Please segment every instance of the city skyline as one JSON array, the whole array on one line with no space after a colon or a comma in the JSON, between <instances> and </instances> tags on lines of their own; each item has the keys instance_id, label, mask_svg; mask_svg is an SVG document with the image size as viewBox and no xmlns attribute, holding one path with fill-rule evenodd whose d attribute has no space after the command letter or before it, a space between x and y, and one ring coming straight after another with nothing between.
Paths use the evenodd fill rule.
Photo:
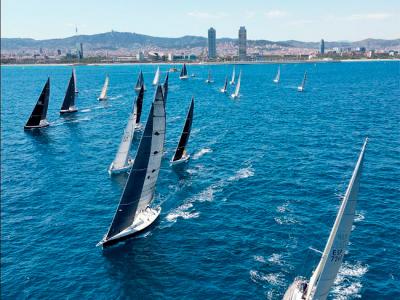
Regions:
<instances>
[{"instance_id":1,"label":"city skyline","mask_svg":"<svg viewBox=\"0 0 400 300\"><path fill-rule=\"evenodd\" d=\"M353 41L367 38L398 39L397 19L400 15L400 4L391 0L384 3L369 1L356 1L349 3L341 0L333 6L312 0L306 5L292 1L275 4L266 3L262 1L250 0L244 4L236 3L232 6L227 0L216 3L206 0L201 3L186 3L182 5L180 1L176 0L158 4L156 9L152 3L124 3L118 0L111 5L105 2L90 0L83 2L75 0L55 3L49 0L40 1L36 0L16 1L1 1L1 37L17 37L41 39L60 38L75 35L75 25L79 29L78 34L94 34L113 30L125 32L136 32L154 36L169 37L177 37L188 35L205 36L206 29L213 27L217 30L219 37L237 37L237 27L246 26L248 33L247 39L287 40L318 41L323 37L326 41L335 40L346 40ZM169 26L159 26L166 21ZM137 14L138 11L146 13Z\"/></svg>"}]
</instances>

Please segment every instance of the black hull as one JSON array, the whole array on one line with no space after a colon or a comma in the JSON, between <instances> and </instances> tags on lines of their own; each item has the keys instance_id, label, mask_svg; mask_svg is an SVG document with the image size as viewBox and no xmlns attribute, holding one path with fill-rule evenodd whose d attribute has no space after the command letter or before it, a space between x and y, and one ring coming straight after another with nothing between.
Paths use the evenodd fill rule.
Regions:
<instances>
[{"instance_id":1,"label":"black hull","mask_svg":"<svg viewBox=\"0 0 400 300\"><path fill-rule=\"evenodd\" d=\"M150 230L155 227L155 225L159 223L159 215L155 221L145 228L141 230L126 236L116 239L104 242L102 245L103 249L105 249L115 245L119 243L135 237L144 233Z\"/></svg>"},{"instance_id":2,"label":"black hull","mask_svg":"<svg viewBox=\"0 0 400 300\"><path fill-rule=\"evenodd\" d=\"M79 110L75 109L77 110L62 111L60 111L60 115L71 114L71 113L75 113Z\"/></svg>"},{"instance_id":3,"label":"black hull","mask_svg":"<svg viewBox=\"0 0 400 300\"><path fill-rule=\"evenodd\" d=\"M45 124L45 125L29 126L24 125L26 126L24 126L24 130L31 130L44 128L49 126L51 124Z\"/></svg>"}]
</instances>

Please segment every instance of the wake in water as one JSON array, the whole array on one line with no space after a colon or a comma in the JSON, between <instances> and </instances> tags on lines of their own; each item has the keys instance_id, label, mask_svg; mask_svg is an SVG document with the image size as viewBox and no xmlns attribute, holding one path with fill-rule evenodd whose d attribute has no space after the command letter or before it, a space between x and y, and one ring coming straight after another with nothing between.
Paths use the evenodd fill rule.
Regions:
<instances>
[{"instance_id":1,"label":"wake in water","mask_svg":"<svg viewBox=\"0 0 400 300\"><path fill-rule=\"evenodd\" d=\"M204 148L194 154L192 157L193 160L196 160L203 156L203 155L207 153L211 153L212 151L212 149L208 148Z\"/></svg>"},{"instance_id":2,"label":"wake in water","mask_svg":"<svg viewBox=\"0 0 400 300\"><path fill-rule=\"evenodd\" d=\"M343 300L351 298L361 298L360 292L362 288L361 280L368 270L368 265L363 265L358 261L354 266L347 262L346 262L340 267L339 272L334 284L332 292L334 299Z\"/></svg>"}]
</instances>

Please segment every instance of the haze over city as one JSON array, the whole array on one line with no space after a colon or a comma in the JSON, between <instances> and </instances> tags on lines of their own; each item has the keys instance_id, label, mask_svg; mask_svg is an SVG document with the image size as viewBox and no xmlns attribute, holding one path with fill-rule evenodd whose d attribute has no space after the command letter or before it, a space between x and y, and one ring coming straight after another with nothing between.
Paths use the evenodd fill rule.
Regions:
<instances>
[{"instance_id":1,"label":"haze over city","mask_svg":"<svg viewBox=\"0 0 400 300\"><path fill-rule=\"evenodd\" d=\"M347 1L341 0L333 2L309 1L305 3L297 1L272 2L251 0L242 2L204 0L200 2L174 0L156 3L145 1L97 1L93 0L83 1L74 0L68 1L33 0L23 1L6 0L1 2L1 37L16 37L40 39L61 38L74 35L77 25L80 34L92 34L106 32L111 30L133 32L162 37L177 37L187 35L206 36L206 30L212 26L217 29L217 37L236 37L238 28L244 24L248 30L248 39L288 40L317 41L322 37L328 40L359 40L369 38L391 39L398 38L398 19L400 15L400 5L398 1Z\"/></svg>"}]
</instances>

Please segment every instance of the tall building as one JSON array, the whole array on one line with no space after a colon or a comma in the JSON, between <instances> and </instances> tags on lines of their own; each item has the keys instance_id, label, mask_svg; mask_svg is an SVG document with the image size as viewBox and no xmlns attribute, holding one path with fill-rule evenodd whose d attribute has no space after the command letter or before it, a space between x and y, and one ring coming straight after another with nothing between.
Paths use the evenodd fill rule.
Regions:
<instances>
[{"instance_id":1,"label":"tall building","mask_svg":"<svg viewBox=\"0 0 400 300\"><path fill-rule=\"evenodd\" d=\"M325 48L324 39L321 39L320 46L320 54L323 55L324 55L325 51Z\"/></svg>"},{"instance_id":2,"label":"tall building","mask_svg":"<svg viewBox=\"0 0 400 300\"><path fill-rule=\"evenodd\" d=\"M212 26L208 31L208 58L211 59L215 59L216 57L216 31Z\"/></svg>"},{"instance_id":3,"label":"tall building","mask_svg":"<svg viewBox=\"0 0 400 300\"><path fill-rule=\"evenodd\" d=\"M246 60L247 48L247 32L245 27L243 26L241 26L239 30L238 39L239 37L238 45L239 43L239 60Z\"/></svg>"}]
</instances>

